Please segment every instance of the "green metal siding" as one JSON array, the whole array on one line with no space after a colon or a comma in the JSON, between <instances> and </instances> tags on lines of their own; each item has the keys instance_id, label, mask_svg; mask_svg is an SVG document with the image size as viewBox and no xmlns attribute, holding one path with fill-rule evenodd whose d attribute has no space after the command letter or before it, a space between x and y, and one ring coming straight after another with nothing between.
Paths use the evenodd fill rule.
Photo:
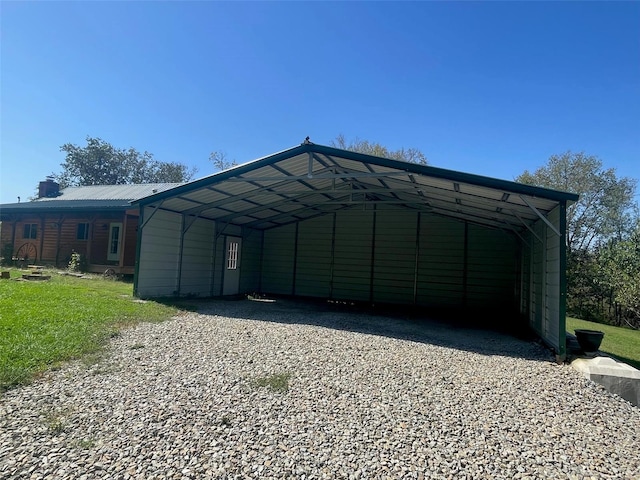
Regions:
<instances>
[{"instance_id":1,"label":"green metal siding","mask_svg":"<svg viewBox=\"0 0 640 480\"><path fill-rule=\"evenodd\" d=\"M333 280L332 297L335 299L361 301L369 301L371 296L371 276L374 217L374 211L353 210L344 212L338 212L336 218Z\"/></svg>"},{"instance_id":2,"label":"green metal siding","mask_svg":"<svg viewBox=\"0 0 640 480\"><path fill-rule=\"evenodd\" d=\"M240 292L250 293L260 291L261 285L261 267L263 232L256 230L249 230L245 229L243 232L242 240L240 288Z\"/></svg>"},{"instance_id":3,"label":"green metal siding","mask_svg":"<svg viewBox=\"0 0 640 480\"><path fill-rule=\"evenodd\" d=\"M560 341L565 341L565 336L564 332L560 332L560 302L561 298L560 293L560 251L562 238L557 235L553 230L545 225L544 229L546 234L545 269L545 285L544 320L546 325L545 334L545 339L561 353L560 350L565 350L560 345ZM549 213L548 219L557 226L558 223L558 211L557 209Z\"/></svg>"},{"instance_id":4,"label":"green metal siding","mask_svg":"<svg viewBox=\"0 0 640 480\"><path fill-rule=\"evenodd\" d=\"M416 239L418 223L418 213L396 209L391 211L380 210L376 211L375 250L373 257L373 284L372 289L374 302L393 303L413 303L414 297L416 254Z\"/></svg>"},{"instance_id":5,"label":"green metal siding","mask_svg":"<svg viewBox=\"0 0 640 480\"><path fill-rule=\"evenodd\" d=\"M201 219L196 219L193 223L187 230L184 235L182 250L182 257L180 289L180 294L187 293L191 295L204 296L208 296L211 288L210 282L213 265L213 253L211 247L213 241L214 229L214 222Z\"/></svg>"},{"instance_id":6,"label":"green metal siding","mask_svg":"<svg viewBox=\"0 0 640 480\"><path fill-rule=\"evenodd\" d=\"M466 306L470 308L487 308L498 311L517 312L517 300L515 296L517 277L517 244L516 237L499 230L485 228L474 225L468 225L467 254Z\"/></svg>"},{"instance_id":7,"label":"green metal siding","mask_svg":"<svg viewBox=\"0 0 640 480\"><path fill-rule=\"evenodd\" d=\"M145 208L144 217L150 219L142 228L141 241L145 248L140 251L138 275L138 289L137 294L142 298L176 295L178 287L178 275L180 256L181 215L163 211L154 211L150 208Z\"/></svg>"},{"instance_id":8,"label":"green metal siding","mask_svg":"<svg viewBox=\"0 0 640 480\"><path fill-rule=\"evenodd\" d=\"M463 222L429 214L421 214L419 243L417 295L416 303L426 306L449 307L462 307L464 300L464 248L465 226Z\"/></svg>"},{"instance_id":9,"label":"green metal siding","mask_svg":"<svg viewBox=\"0 0 640 480\"><path fill-rule=\"evenodd\" d=\"M297 256L295 278L295 295L326 298L330 297L332 265L332 249L333 223L334 215L327 215L298 223Z\"/></svg>"},{"instance_id":10,"label":"green metal siding","mask_svg":"<svg viewBox=\"0 0 640 480\"><path fill-rule=\"evenodd\" d=\"M264 232L264 239L261 282L263 292L278 294L293 294L294 265L295 253L295 240L296 224L291 224L279 228L275 228Z\"/></svg>"}]
</instances>

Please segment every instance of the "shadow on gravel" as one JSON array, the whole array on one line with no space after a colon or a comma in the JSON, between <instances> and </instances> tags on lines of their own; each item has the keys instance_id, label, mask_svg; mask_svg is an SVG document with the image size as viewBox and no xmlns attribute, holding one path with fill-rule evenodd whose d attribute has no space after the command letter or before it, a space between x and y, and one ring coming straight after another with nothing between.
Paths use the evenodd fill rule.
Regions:
<instances>
[{"instance_id":1,"label":"shadow on gravel","mask_svg":"<svg viewBox=\"0 0 640 480\"><path fill-rule=\"evenodd\" d=\"M249 298L241 297L230 299L190 300L188 309L204 314L286 324L302 324L388 337L429 344L487 355L495 355L541 361L554 361L553 353L527 327L517 326L513 318L494 316L492 322L477 313L428 311L396 306L374 306L327 302L323 300L270 296L259 298Z\"/></svg>"}]
</instances>

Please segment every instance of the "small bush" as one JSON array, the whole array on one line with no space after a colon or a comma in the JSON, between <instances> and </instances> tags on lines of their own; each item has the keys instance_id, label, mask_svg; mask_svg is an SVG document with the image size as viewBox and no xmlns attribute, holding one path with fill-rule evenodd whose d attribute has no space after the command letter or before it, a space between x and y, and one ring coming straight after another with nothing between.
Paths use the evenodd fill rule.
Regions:
<instances>
[{"instance_id":1,"label":"small bush","mask_svg":"<svg viewBox=\"0 0 640 480\"><path fill-rule=\"evenodd\" d=\"M77 252L72 252L68 265L68 270L72 272L87 272L87 263L86 256L81 254Z\"/></svg>"}]
</instances>

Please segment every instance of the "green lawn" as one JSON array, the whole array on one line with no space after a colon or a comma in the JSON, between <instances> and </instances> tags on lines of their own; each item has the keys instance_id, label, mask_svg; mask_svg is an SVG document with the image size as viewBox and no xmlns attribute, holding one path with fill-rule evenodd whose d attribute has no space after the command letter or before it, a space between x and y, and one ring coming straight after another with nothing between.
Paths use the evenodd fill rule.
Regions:
<instances>
[{"instance_id":1,"label":"green lawn","mask_svg":"<svg viewBox=\"0 0 640 480\"><path fill-rule=\"evenodd\" d=\"M575 329L586 329L603 331L605 334L600 349L600 351L610 354L631 365L640 370L640 330L634 330L626 328L610 326L605 324L596 323L573 318L567 317L566 322L566 327L568 332L573 334Z\"/></svg>"},{"instance_id":2,"label":"green lawn","mask_svg":"<svg viewBox=\"0 0 640 480\"><path fill-rule=\"evenodd\" d=\"M161 321L169 318L179 310L173 307L154 302L135 302L132 293L132 283L104 279L98 276L89 279L63 275L53 271L44 271L53 278L47 281L15 281L24 272L11 268L11 279L0 279L0 392L16 385L27 382L39 373L62 362L100 351L108 338L121 328L142 321Z\"/></svg>"}]
</instances>

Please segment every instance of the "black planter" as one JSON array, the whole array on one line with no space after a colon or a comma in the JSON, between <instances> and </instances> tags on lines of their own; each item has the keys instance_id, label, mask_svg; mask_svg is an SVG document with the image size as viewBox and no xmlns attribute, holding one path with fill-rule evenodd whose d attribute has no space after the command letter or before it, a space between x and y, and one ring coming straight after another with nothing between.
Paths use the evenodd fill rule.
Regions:
<instances>
[{"instance_id":1,"label":"black planter","mask_svg":"<svg viewBox=\"0 0 640 480\"><path fill-rule=\"evenodd\" d=\"M604 336L604 332L600 331L584 329L576 329L574 331L578 342L581 348L585 353L590 352L597 352L601 344L602 340Z\"/></svg>"}]
</instances>

